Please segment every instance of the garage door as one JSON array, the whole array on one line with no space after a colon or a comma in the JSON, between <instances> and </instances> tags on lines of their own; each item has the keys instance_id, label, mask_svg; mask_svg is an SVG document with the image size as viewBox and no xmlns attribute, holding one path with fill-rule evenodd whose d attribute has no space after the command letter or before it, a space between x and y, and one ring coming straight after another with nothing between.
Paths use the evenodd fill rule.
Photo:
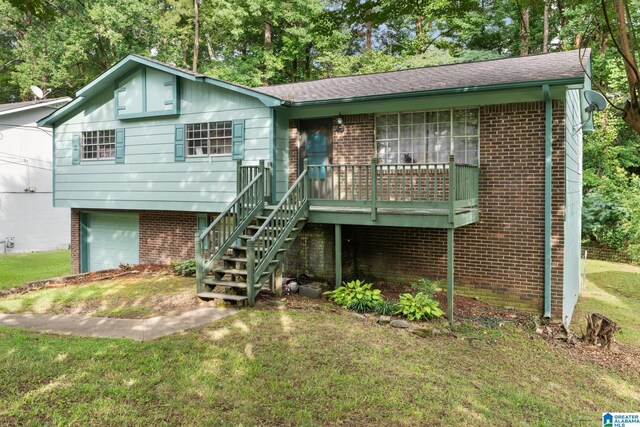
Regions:
<instances>
[{"instance_id":1,"label":"garage door","mask_svg":"<svg viewBox=\"0 0 640 427\"><path fill-rule=\"evenodd\" d=\"M114 213L89 213L85 218L88 223L86 229L86 250L88 254L88 271L94 271L115 268L122 263L131 264L139 264L139 222L137 214Z\"/></svg>"}]
</instances>

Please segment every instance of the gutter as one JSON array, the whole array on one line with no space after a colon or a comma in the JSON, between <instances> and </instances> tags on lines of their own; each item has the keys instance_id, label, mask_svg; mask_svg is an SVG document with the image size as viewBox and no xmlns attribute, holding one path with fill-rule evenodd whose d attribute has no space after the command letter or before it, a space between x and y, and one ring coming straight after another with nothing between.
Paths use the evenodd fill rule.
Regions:
<instances>
[{"instance_id":1,"label":"gutter","mask_svg":"<svg viewBox=\"0 0 640 427\"><path fill-rule=\"evenodd\" d=\"M584 76L580 77L558 79L510 83L489 85L474 86L431 90L411 92L403 92L378 95L358 96L347 98L340 98L321 100L292 102L287 106L297 107L332 104L338 104L363 101L385 100L397 98L404 98L450 94L455 94L502 90L526 88L535 88L541 85L546 86L560 86L565 85L584 84Z\"/></svg>"},{"instance_id":2,"label":"gutter","mask_svg":"<svg viewBox=\"0 0 640 427\"><path fill-rule=\"evenodd\" d=\"M551 237L552 185L552 102L549 85L545 83L542 87L545 101L545 167L544 214L544 318L551 318Z\"/></svg>"}]
</instances>

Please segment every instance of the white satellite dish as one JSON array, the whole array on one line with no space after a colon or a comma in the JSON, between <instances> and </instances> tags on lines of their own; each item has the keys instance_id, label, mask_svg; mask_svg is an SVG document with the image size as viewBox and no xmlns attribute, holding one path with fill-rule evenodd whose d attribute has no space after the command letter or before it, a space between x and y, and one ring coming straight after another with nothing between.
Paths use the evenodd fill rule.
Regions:
<instances>
[{"instance_id":1,"label":"white satellite dish","mask_svg":"<svg viewBox=\"0 0 640 427\"><path fill-rule=\"evenodd\" d=\"M43 99L45 95L42 90L42 89L36 86L30 86L30 88L34 95L39 99Z\"/></svg>"},{"instance_id":2,"label":"white satellite dish","mask_svg":"<svg viewBox=\"0 0 640 427\"><path fill-rule=\"evenodd\" d=\"M586 101L588 105L585 109L585 112L590 113L594 111L602 111L607 107L607 102L604 96L600 93L596 91L590 90L584 90L584 96Z\"/></svg>"}]
</instances>

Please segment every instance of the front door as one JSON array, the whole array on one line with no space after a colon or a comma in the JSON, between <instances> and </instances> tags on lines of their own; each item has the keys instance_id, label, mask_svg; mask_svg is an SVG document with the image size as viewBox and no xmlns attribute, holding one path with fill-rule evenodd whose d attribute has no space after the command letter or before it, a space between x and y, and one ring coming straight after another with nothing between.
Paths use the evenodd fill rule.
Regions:
<instances>
[{"instance_id":1,"label":"front door","mask_svg":"<svg viewBox=\"0 0 640 427\"><path fill-rule=\"evenodd\" d=\"M331 163L332 149L332 118L301 121L299 129L300 135L300 157L299 172L301 172L303 160L307 159L309 165L326 165ZM325 179L326 169L324 168L319 169L315 168L310 176L311 179Z\"/></svg>"}]
</instances>

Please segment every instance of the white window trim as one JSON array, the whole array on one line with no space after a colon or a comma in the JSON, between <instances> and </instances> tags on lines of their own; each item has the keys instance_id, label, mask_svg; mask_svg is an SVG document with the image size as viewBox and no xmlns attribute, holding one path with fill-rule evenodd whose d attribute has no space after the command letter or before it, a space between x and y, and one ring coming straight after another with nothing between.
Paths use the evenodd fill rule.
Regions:
<instances>
[{"instance_id":1,"label":"white window trim","mask_svg":"<svg viewBox=\"0 0 640 427\"><path fill-rule=\"evenodd\" d=\"M212 157L231 157L233 152L233 121L229 120L219 120L217 121L208 121L189 123L184 125L184 135L185 159L209 159L210 162ZM189 126L206 124L209 125L212 123L221 123L224 122L229 122L231 131L232 132L230 137L228 137L231 141L229 153L201 154L189 154L189 145L188 128ZM212 147L209 145L209 149Z\"/></svg>"},{"instance_id":2,"label":"white window trim","mask_svg":"<svg viewBox=\"0 0 640 427\"><path fill-rule=\"evenodd\" d=\"M116 156L116 140L115 142L116 134L115 136L116 130L114 129L101 129L97 130L93 130L81 131L80 136L80 162L91 162L110 161L115 160ZM85 147L85 134L91 132L113 132L113 157L91 158L86 158L84 149ZM99 139L96 144L91 144L99 146L100 144Z\"/></svg>"},{"instance_id":3,"label":"white window trim","mask_svg":"<svg viewBox=\"0 0 640 427\"><path fill-rule=\"evenodd\" d=\"M416 110L395 111L387 112L377 112L373 114L374 116L373 130L374 134L374 147L376 158L378 155L378 140L376 135L377 123L377 116L381 114L388 115L394 114L397 115L398 137L398 144L400 140L400 115L404 113L432 113L442 111L450 111L450 133L449 137L450 153L454 153L453 118L453 110L470 109L478 109L478 132L477 136L478 140L477 157L476 167L480 165L481 128L480 111L480 106L459 106L461 107L443 108L438 109ZM443 164L443 162L427 162L425 163L418 163L421 164ZM406 164L408 165L417 163L391 163L396 165Z\"/></svg>"}]
</instances>

